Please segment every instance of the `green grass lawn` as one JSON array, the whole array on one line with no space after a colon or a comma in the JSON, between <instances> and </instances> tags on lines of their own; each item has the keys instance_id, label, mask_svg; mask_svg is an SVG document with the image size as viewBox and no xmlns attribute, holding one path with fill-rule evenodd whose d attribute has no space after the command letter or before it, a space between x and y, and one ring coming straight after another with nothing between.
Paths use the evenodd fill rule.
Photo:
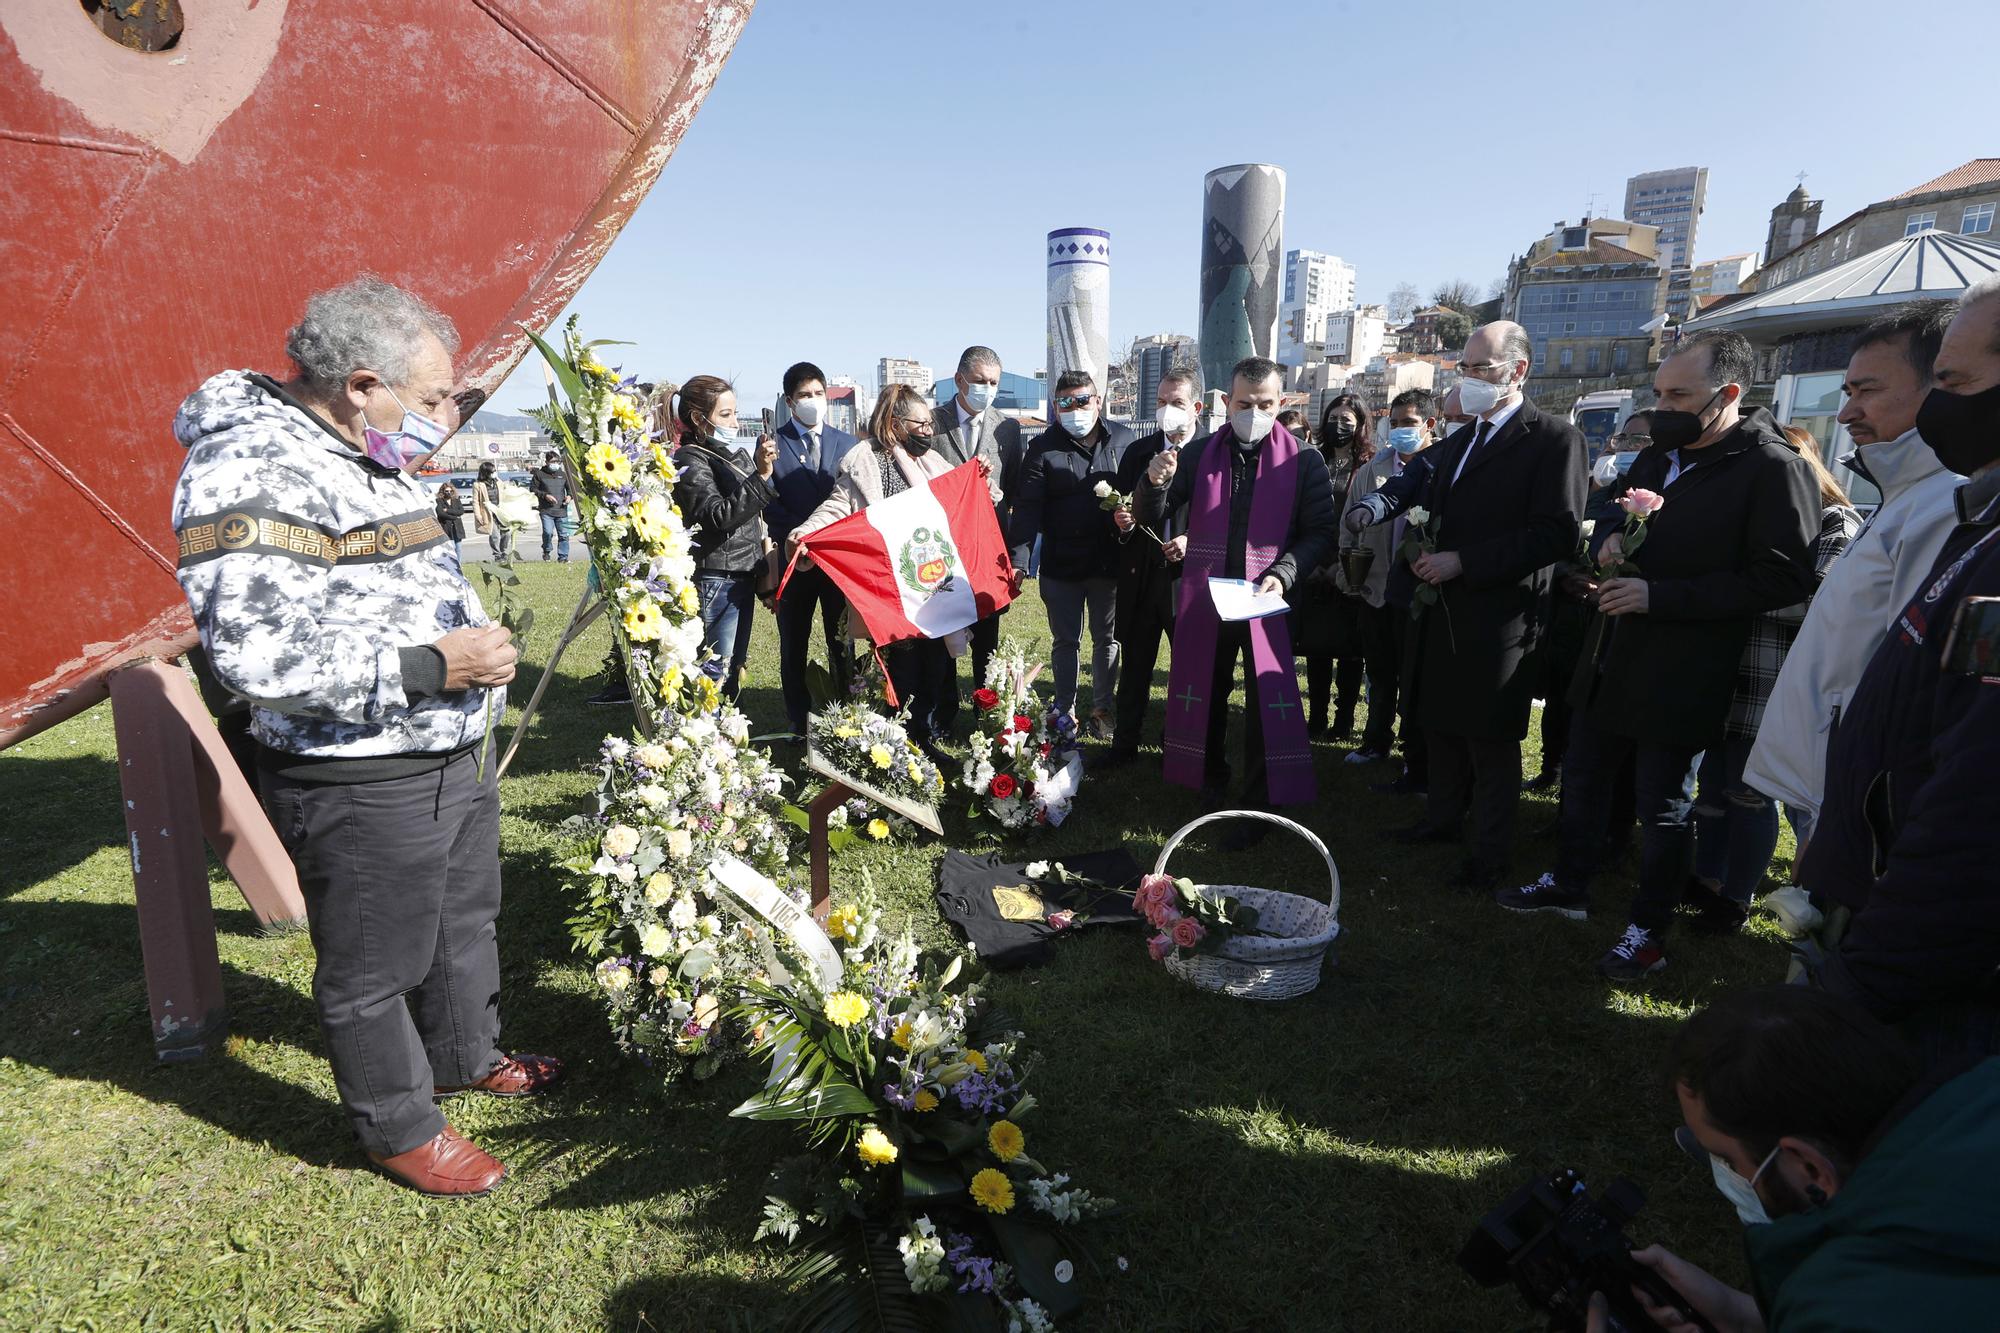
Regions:
<instances>
[{"instance_id":1,"label":"green grass lawn","mask_svg":"<svg viewBox=\"0 0 2000 1333\"><path fill-rule=\"evenodd\" d=\"M151 1047L108 710L100 706L0 759L0 1329L464 1328L763 1329L786 1308L774 1250L752 1245L767 1167L795 1144L786 1128L728 1119L755 1071L669 1088L614 1050L585 965L568 950L556 823L584 807L594 784L584 765L619 714L585 705L606 639L600 624L567 656L505 786L504 1044L564 1056L573 1076L554 1096L524 1103L462 1098L448 1106L455 1125L511 1164L512 1178L488 1200L426 1201L366 1170L337 1108L310 1001L311 948L303 933L266 937L220 871L211 878L232 1025L226 1048L202 1064L160 1066ZM1138 935L1106 930L1065 940L1050 966L996 978L991 989L1040 1054L1028 1131L1036 1158L1128 1208L1099 1227L1108 1251L1131 1261L1073 1328L1116 1330L1540 1328L1511 1293L1476 1289L1453 1261L1471 1225L1532 1172L1572 1163L1598 1186L1624 1173L1651 1196L1634 1230L1740 1281L1739 1227L1708 1177L1670 1145L1675 1116L1658 1064L1676 1020L1719 990L1780 976L1783 952L1771 928L1728 942L1681 941L1664 976L1640 992L1610 988L1589 967L1622 925L1629 879L1606 880L1591 924L1514 916L1446 889L1452 849L1395 849L1379 835L1415 816L1416 802L1370 793L1385 766L1343 766L1344 747L1316 746L1322 802L1302 817L1329 845L1342 871L1343 948L1316 993L1271 1007L1186 989L1149 960ZM1143 764L1085 783L1073 818L1054 834L1004 844L1025 860L1125 843L1142 863L1200 808L1197 795L1158 780L1156 747ZM854 848L835 859L836 888L866 872L923 940L949 942L930 896L941 851L991 836L953 801L945 840ZM1323 893L1323 872L1305 844L1278 833L1239 857L1191 840L1174 864L1199 878ZM579 591L580 569L529 565L522 573L539 613L515 696L525 700ZM757 732L782 729L774 623L760 611L743 702ZM1005 627L1043 653L1049 637L1033 584ZM1523 828L1545 824L1553 805L1530 799ZM1520 870L1553 851L1524 839Z\"/></svg>"}]
</instances>

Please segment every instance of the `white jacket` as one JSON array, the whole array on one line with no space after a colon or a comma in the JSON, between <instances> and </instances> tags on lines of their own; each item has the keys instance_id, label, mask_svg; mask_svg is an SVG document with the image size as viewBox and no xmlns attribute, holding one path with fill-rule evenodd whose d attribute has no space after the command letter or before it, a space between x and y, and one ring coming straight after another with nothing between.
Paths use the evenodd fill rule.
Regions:
<instances>
[{"instance_id":1,"label":"white jacket","mask_svg":"<svg viewBox=\"0 0 2000 1333\"><path fill-rule=\"evenodd\" d=\"M1826 573L1776 681L1745 770L1746 784L1789 805L1817 812L1822 798L1829 732L1896 616L1915 594L1957 520L1953 495L1962 478L1947 471L1914 429L1892 441L1860 446L1856 456L1883 493L1881 504Z\"/></svg>"}]
</instances>

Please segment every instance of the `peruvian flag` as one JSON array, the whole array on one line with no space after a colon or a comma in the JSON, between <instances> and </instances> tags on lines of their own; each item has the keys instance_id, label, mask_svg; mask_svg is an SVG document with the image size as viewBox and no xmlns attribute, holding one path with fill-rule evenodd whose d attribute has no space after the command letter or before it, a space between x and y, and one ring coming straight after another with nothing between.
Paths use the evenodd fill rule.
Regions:
<instances>
[{"instance_id":1,"label":"peruvian flag","mask_svg":"<svg viewBox=\"0 0 2000 1333\"><path fill-rule=\"evenodd\" d=\"M800 538L799 554L808 554L840 587L877 647L918 637L939 638L965 628L1009 604L1012 568L984 478L970 461Z\"/></svg>"}]
</instances>

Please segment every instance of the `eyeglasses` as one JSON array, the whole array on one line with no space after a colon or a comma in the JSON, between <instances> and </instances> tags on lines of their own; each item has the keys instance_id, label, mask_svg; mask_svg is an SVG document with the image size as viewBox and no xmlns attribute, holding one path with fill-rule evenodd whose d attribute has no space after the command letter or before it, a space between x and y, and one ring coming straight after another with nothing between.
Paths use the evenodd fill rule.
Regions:
<instances>
[{"instance_id":1,"label":"eyeglasses","mask_svg":"<svg viewBox=\"0 0 2000 1333\"><path fill-rule=\"evenodd\" d=\"M1647 434L1630 434L1621 432L1610 437L1612 443L1628 446L1632 449L1643 449L1651 445L1651 437Z\"/></svg>"},{"instance_id":2,"label":"eyeglasses","mask_svg":"<svg viewBox=\"0 0 2000 1333\"><path fill-rule=\"evenodd\" d=\"M1074 394L1064 396L1057 399L1056 405L1059 410L1075 410L1088 407L1096 400L1093 394Z\"/></svg>"},{"instance_id":3,"label":"eyeglasses","mask_svg":"<svg viewBox=\"0 0 2000 1333\"><path fill-rule=\"evenodd\" d=\"M1489 362L1478 363L1460 363L1459 369L1462 373L1470 374L1483 379L1497 372L1503 374L1511 370L1512 362Z\"/></svg>"},{"instance_id":4,"label":"eyeglasses","mask_svg":"<svg viewBox=\"0 0 2000 1333\"><path fill-rule=\"evenodd\" d=\"M928 418L914 418L896 417L897 422L909 432L920 432L927 434L931 432L934 423Z\"/></svg>"}]
</instances>

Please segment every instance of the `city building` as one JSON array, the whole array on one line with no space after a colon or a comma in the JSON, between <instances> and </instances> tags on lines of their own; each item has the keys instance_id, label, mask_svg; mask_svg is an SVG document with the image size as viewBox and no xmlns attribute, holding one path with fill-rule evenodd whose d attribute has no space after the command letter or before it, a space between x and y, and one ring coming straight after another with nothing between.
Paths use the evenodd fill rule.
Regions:
<instances>
[{"instance_id":1,"label":"city building","mask_svg":"<svg viewBox=\"0 0 2000 1333\"><path fill-rule=\"evenodd\" d=\"M1696 264L1690 272L1689 309L1691 313L1700 310L1710 298L1733 294L1744 290L1744 282L1756 269L1756 256L1748 252L1730 255Z\"/></svg>"},{"instance_id":2,"label":"city building","mask_svg":"<svg viewBox=\"0 0 2000 1333\"><path fill-rule=\"evenodd\" d=\"M928 390L934 381L930 367L912 359L889 357L882 357L878 363L877 390L878 395L892 385L901 384L917 388L921 391Z\"/></svg>"},{"instance_id":3,"label":"city building","mask_svg":"<svg viewBox=\"0 0 2000 1333\"><path fill-rule=\"evenodd\" d=\"M1198 344L1194 338L1174 333L1159 333L1136 338L1130 353L1136 409L1140 415L1150 415L1156 402L1159 381L1168 370L1178 365L1199 366Z\"/></svg>"},{"instance_id":4,"label":"city building","mask_svg":"<svg viewBox=\"0 0 2000 1333\"><path fill-rule=\"evenodd\" d=\"M1811 276L1882 248L1892 241L1932 229L1971 238L1996 236L1995 216L2000 207L2000 158L1978 158L1890 198L1866 205L1789 252L1775 264L1768 262L1755 276L1759 293Z\"/></svg>"},{"instance_id":5,"label":"city building","mask_svg":"<svg viewBox=\"0 0 2000 1333\"><path fill-rule=\"evenodd\" d=\"M1658 255L1663 269L1691 268L1698 222L1704 207L1708 172L1706 167L1688 167L1642 173L1627 179L1623 215L1626 220L1651 226L1658 230Z\"/></svg>"},{"instance_id":6,"label":"city building","mask_svg":"<svg viewBox=\"0 0 2000 1333\"><path fill-rule=\"evenodd\" d=\"M1642 173L1628 179L1625 196L1624 219L1657 228L1657 258L1668 277L1666 309L1670 317L1678 321L1688 314L1692 297L1691 269L1699 218L1704 206L1708 171L1703 166Z\"/></svg>"},{"instance_id":7,"label":"city building","mask_svg":"<svg viewBox=\"0 0 2000 1333\"><path fill-rule=\"evenodd\" d=\"M451 471L474 470L481 462L492 460L505 470L524 469L538 464L552 442L531 417L480 411L461 429L450 437L434 456L430 466Z\"/></svg>"},{"instance_id":8,"label":"city building","mask_svg":"<svg viewBox=\"0 0 2000 1333\"><path fill-rule=\"evenodd\" d=\"M1362 366L1385 350L1389 325L1386 306L1369 304L1327 315L1321 354L1326 361Z\"/></svg>"},{"instance_id":9,"label":"city building","mask_svg":"<svg viewBox=\"0 0 2000 1333\"><path fill-rule=\"evenodd\" d=\"M1323 417L1327 402L1345 392L1354 368L1344 362L1314 361L1299 367L1288 368L1285 377L1285 390L1305 395L1308 421L1316 427Z\"/></svg>"},{"instance_id":10,"label":"city building","mask_svg":"<svg viewBox=\"0 0 2000 1333\"><path fill-rule=\"evenodd\" d=\"M1373 417L1384 413L1395 396L1409 389L1433 389L1438 369L1436 359L1415 355L1391 354L1374 358L1367 367L1348 378L1344 391L1362 399Z\"/></svg>"},{"instance_id":11,"label":"city building","mask_svg":"<svg viewBox=\"0 0 2000 1333\"><path fill-rule=\"evenodd\" d=\"M993 406L1004 416L1021 421L1044 418L1047 413L1047 381L1040 373L1031 378L1002 370ZM957 392L955 380L950 376L938 380L931 386L932 400L940 405L950 401Z\"/></svg>"},{"instance_id":12,"label":"city building","mask_svg":"<svg viewBox=\"0 0 2000 1333\"><path fill-rule=\"evenodd\" d=\"M1510 265L1504 314L1525 326L1534 348L1530 378L1643 375L1651 361L1658 322L1665 310L1667 276L1659 256L1657 227L1627 220L1587 219L1575 225L1560 223Z\"/></svg>"},{"instance_id":13,"label":"city building","mask_svg":"<svg viewBox=\"0 0 2000 1333\"><path fill-rule=\"evenodd\" d=\"M864 432L862 426L863 419L859 410L859 390L850 377L834 376L834 382L827 386L827 424L834 429L858 436Z\"/></svg>"},{"instance_id":14,"label":"city building","mask_svg":"<svg viewBox=\"0 0 2000 1333\"><path fill-rule=\"evenodd\" d=\"M1802 180L1785 199L1772 209L1763 256L1763 267L1767 269L1818 235L1823 200L1809 198Z\"/></svg>"},{"instance_id":15,"label":"city building","mask_svg":"<svg viewBox=\"0 0 2000 1333\"><path fill-rule=\"evenodd\" d=\"M1324 342L1324 327L1330 314L1354 308L1355 269L1335 256L1297 248L1286 253L1279 323L1278 361L1292 367L1317 359Z\"/></svg>"}]
</instances>

